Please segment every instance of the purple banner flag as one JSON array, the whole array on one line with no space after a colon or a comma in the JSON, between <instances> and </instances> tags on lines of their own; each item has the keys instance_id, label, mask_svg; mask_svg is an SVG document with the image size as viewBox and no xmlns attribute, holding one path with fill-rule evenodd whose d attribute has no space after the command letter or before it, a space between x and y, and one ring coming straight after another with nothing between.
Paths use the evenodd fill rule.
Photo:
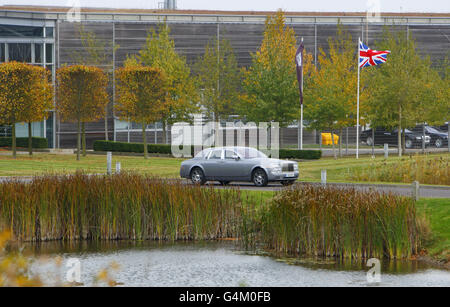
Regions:
<instances>
[{"instance_id":1,"label":"purple banner flag","mask_svg":"<svg viewBox=\"0 0 450 307\"><path fill-rule=\"evenodd\" d=\"M300 102L302 106L303 104L303 58L304 46L303 39L296 53L296 58L295 58L297 73L297 77L299 86L300 98Z\"/></svg>"}]
</instances>

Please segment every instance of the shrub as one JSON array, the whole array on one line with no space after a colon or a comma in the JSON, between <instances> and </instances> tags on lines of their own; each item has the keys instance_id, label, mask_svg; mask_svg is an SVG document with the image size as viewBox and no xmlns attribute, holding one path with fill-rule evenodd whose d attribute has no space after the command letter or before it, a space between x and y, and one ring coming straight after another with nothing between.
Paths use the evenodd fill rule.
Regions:
<instances>
[{"instance_id":1,"label":"shrub","mask_svg":"<svg viewBox=\"0 0 450 307\"><path fill-rule=\"evenodd\" d=\"M322 156L322 151L318 150L298 150L280 149L279 153L280 159L290 159L311 160L317 160L321 158Z\"/></svg>"},{"instance_id":2,"label":"shrub","mask_svg":"<svg viewBox=\"0 0 450 307\"><path fill-rule=\"evenodd\" d=\"M283 191L276 195L271 205L263 210L261 221L261 238L269 249L281 253L300 255L347 258L406 258L418 252L421 244L416 217L415 202L410 198L380 193L373 191L361 191L353 189L348 189L307 185L300 188Z\"/></svg>"},{"instance_id":3,"label":"shrub","mask_svg":"<svg viewBox=\"0 0 450 307\"><path fill-rule=\"evenodd\" d=\"M32 137L32 147L37 149L41 149L48 148L48 142L46 138ZM16 146L19 147L28 148L28 141L29 141L28 137L18 137L20 138L16 138ZM0 137L0 147L11 147L12 145L12 137Z\"/></svg>"},{"instance_id":4,"label":"shrub","mask_svg":"<svg viewBox=\"0 0 450 307\"><path fill-rule=\"evenodd\" d=\"M96 141L94 144L94 150L96 151L109 152L140 153L144 153L144 148L142 143L129 143L106 141ZM279 153L281 159L321 159L322 151L310 150L289 150L281 149ZM171 145L159 144L148 144L148 152L156 154L171 154ZM195 147L191 146L191 153L194 154L194 148Z\"/></svg>"}]
</instances>

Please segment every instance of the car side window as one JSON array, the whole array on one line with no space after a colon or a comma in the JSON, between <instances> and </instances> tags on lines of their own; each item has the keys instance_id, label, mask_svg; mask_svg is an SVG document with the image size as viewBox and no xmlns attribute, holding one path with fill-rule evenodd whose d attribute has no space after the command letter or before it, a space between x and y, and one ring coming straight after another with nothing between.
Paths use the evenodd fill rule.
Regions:
<instances>
[{"instance_id":1,"label":"car side window","mask_svg":"<svg viewBox=\"0 0 450 307\"><path fill-rule=\"evenodd\" d=\"M230 150L226 150L225 153L225 159L228 160L233 160L234 156L238 156L237 155L235 152Z\"/></svg>"},{"instance_id":2,"label":"car side window","mask_svg":"<svg viewBox=\"0 0 450 307\"><path fill-rule=\"evenodd\" d=\"M214 150L211 154L209 158L211 160L220 160L221 158L222 150Z\"/></svg>"}]
</instances>

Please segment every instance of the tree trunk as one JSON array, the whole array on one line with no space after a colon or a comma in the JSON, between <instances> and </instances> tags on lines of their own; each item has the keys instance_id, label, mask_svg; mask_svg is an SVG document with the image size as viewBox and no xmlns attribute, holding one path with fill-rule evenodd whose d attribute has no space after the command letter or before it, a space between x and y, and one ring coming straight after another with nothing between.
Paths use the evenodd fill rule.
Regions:
<instances>
[{"instance_id":1,"label":"tree trunk","mask_svg":"<svg viewBox=\"0 0 450 307\"><path fill-rule=\"evenodd\" d=\"M86 157L86 139L85 126L85 122L83 122L81 123L82 135L82 153L83 157Z\"/></svg>"},{"instance_id":2,"label":"tree trunk","mask_svg":"<svg viewBox=\"0 0 450 307\"><path fill-rule=\"evenodd\" d=\"M147 139L146 136L146 123L144 122L143 121L142 126L143 139L144 153L144 159L147 159L148 157Z\"/></svg>"},{"instance_id":3,"label":"tree trunk","mask_svg":"<svg viewBox=\"0 0 450 307\"><path fill-rule=\"evenodd\" d=\"M32 144L32 125L31 127L32 123L30 122L28 122L28 147L29 155L31 156L33 155Z\"/></svg>"},{"instance_id":4,"label":"tree trunk","mask_svg":"<svg viewBox=\"0 0 450 307\"><path fill-rule=\"evenodd\" d=\"M398 153L399 157L402 157L402 143L401 136L402 132L401 121L402 117L401 112L402 114L402 109L400 105L399 108L399 114L398 131Z\"/></svg>"},{"instance_id":5,"label":"tree trunk","mask_svg":"<svg viewBox=\"0 0 450 307\"><path fill-rule=\"evenodd\" d=\"M16 128L15 123L12 123L12 150L13 158L15 159L17 154L16 151Z\"/></svg>"},{"instance_id":6,"label":"tree trunk","mask_svg":"<svg viewBox=\"0 0 450 307\"><path fill-rule=\"evenodd\" d=\"M107 141L109 140L108 125L108 104L105 108L105 140Z\"/></svg>"},{"instance_id":7,"label":"tree trunk","mask_svg":"<svg viewBox=\"0 0 450 307\"><path fill-rule=\"evenodd\" d=\"M330 128L331 132L331 136L332 144L334 159L337 159L337 156L335 148L334 135L332 128L331 130Z\"/></svg>"},{"instance_id":8,"label":"tree trunk","mask_svg":"<svg viewBox=\"0 0 450 307\"><path fill-rule=\"evenodd\" d=\"M372 144L372 156L374 159L375 155L375 129L377 128L373 127L372 128L372 141L373 139Z\"/></svg>"},{"instance_id":9,"label":"tree trunk","mask_svg":"<svg viewBox=\"0 0 450 307\"><path fill-rule=\"evenodd\" d=\"M167 144L166 133L167 133L166 129L167 129L166 123L167 125L167 123L164 119L162 122L162 136L163 144Z\"/></svg>"},{"instance_id":10,"label":"tree trunk","mask_svg":"<svg viewBox=\"0 0 450 307\"><path fill-rule=\"evenodd\" d=\"M81 160L80 159L81 143L81 137L80 124L80 120L78 120L77 123L77 161Z\"/></svg>"}]
</instances>

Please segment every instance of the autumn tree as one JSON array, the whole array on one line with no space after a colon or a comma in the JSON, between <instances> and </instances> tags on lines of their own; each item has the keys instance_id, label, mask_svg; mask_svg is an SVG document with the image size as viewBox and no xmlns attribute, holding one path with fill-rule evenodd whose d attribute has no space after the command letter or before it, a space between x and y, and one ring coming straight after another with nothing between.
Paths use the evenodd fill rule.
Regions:
<instances>
[{"instance_id":1,"label":"autumn tree","mask_svg":"<svg viewBox=\"0 0 450 307\"><path fill-rule=\"evenodd\" d=\"M264 36L261 47L256 53L252 54L252 63L250 67L244 71L243 89L245 94L241 96L242 101L241 106L241 114L245 116L247 120L255 122L278 122L283 128L299 118L300 108L299 95L296 74L295 56L296 52L296 40L294 30L285 24L285 18L283 12L279 11L274 16L268 16L266 20ZM281 133L279 138L282 139Z\"/></svg>"},{"instance_id":2,"label":"autumn tree","mask_svg":"<svg viewBox=\"0 0 450 307\"><path fill-rule=\"evenodd\" d=\"M178 121L189 121L192 113L198 111L196 104L198 99L194 81L191 75L191 71L186 61L185 57L180 55L176 52L174 40L170 36L170 27L165 23L161 23L158 27L158 32L153 27L149 30L145 45L136 58L138 62L145 66L161 69L165 77L167 86L166 91L164 112L158 119L162 121L163 129L163 139L165 143L166 138L167 124L172 124Z\"/></svg>"},{"instance_id":3,"label":"autumn tree","mask_svg":"<svg viewBox=\"0 0 450 307\"><path fill-rule=\"evenodd\" d=\"M399 155L402 156L402 147L405 143L402 139L402 131L407 128L423 122L435 122L448 117L448 92L442 91L445 85L438 73L432 69L430 60L421 56L417 53L415 40L407 37L406 33L399 32L395 33L386 27L382 41L377 43L380 49L387 49L391 51L388 61L379 67L372 69L369 79L369 85L373 90L367 102L367 116L375 126L391 129L398 128L398 141Z\"/></svg>"},{"instance_id":4,"label":"autumn tree","mask_svg":"<svg viewBox=\"0 0 450 307\"><path fill-rule=\"evenodd\" d=\"M342 26L338 26L337 38L329 38L328 43L328 54L321 48L319 52L318 63L317 68L310 71L305 81L305 112L306 118L310 120L311 124L311 128L319 130L331 130L334 157L337 157L335 149L334 131L339 130L342 136L342 128L356 124L356 113L357 61L355 50L356 45L353 41L351 36Z\"/></svg>"},{"instance_id":5,"label":"autumn tree","mask_svg":"<svg viewBox=\"0 0 450 307\"><path fill-rule=\"evenodd\" d=\"M148 124L161 120L164 115L167 111L167 80L164 73L158 68L147 67L134 64L129 64L121 68L116 71L117 80L116 78L117 101L115 105L116 114L123 120L131 120L142 125L142 133L144 148L144 158L147 159L148 155L146 129Z\"/></svg>"},{"instance_id":6,"label":"autumn tree","mask_svg":"<svg viewBox=\"0 0 450 307\"><path fill-rule=\"evenodd\" d=\"M42 67L38 66L33 66L33 68L35 83L32 90L34 92L32 96L34 98L27 101L27 105L25 109L24 119L28 126L28 145L29 155L33 155L32 146L32 122L40 122L45 120L48 118L49 110L53 109L53 86L51 80L51 75L50 71Z\"/></svg>"},{"instance_id":7,"label":"autumn tree","mask_svg":"<svg viewBox=\"0 0 450 307\"><path fill-rule=\"evenodd\" d=\"M219 122L221 118L237 113L237 106L239 102L241 75L236 57L229 41L224 39L220 40L215 39L207 43L203 56L199 57L193 68L196 76L197 86L201 93L201 104L205 111L207 116L215 121Z\"/></svg>"},{"instance_id":8,"label":"autumn tree","mask_svg":"<svg viewBox=\"0 0 450 307\"><path fill-rule=\"evenodd\" d=\"M57 110L64 121L77 122L77 160L80 160L81 142L81 136L85 140L85 135L84 127L84 123L98 120L103 116L106 105L108 102L107 87L108 79L103 70L94 66L75 65L71 66L65 66L57 70ZM86 150L85 141L83 144L83 153L85 156Z\"/></svg>"},{"instance_id":9,"label":"autumn tree","mask_svg":"<svg viewBox=\"0 0 450 307\"><path fill-rule=\"evenodd\" d=\"M48 80L48 73L44 68L23 63L13 62L2 63L0 66L0 122L7 124L12 126L12 145L13 157L16 158L16 123L24 122L29 123L29 128L32 121L40 121L46 119L47 113L52 107L52 95L51 84ZM31 140L31 134L29 129L29 147Z\"/></svg>"},{"instance_id":10,"label":"autumn tree","mask_svg":"<svg viewBox=\"0 0 450 307\"><path fill-rule=\"evenodd\" d=\"M83 24L79 24L78 27L78 31L83 48L79 51L77 50L71 53L71 57L73 62L80 65L95 66L104 69L108 77L108 83L112 83L114 78L113 64L113 55L120 46L114 42L111 43L109 40L99 39L93 31L87 31ZM105 140L109 140L108 129L108 108L109 102L105 106L104 127L105 125ZM82 141L85 145L85 134ZM84 130L84 123L82 123L82 130Z\"/></svg>"}]
</instances>

